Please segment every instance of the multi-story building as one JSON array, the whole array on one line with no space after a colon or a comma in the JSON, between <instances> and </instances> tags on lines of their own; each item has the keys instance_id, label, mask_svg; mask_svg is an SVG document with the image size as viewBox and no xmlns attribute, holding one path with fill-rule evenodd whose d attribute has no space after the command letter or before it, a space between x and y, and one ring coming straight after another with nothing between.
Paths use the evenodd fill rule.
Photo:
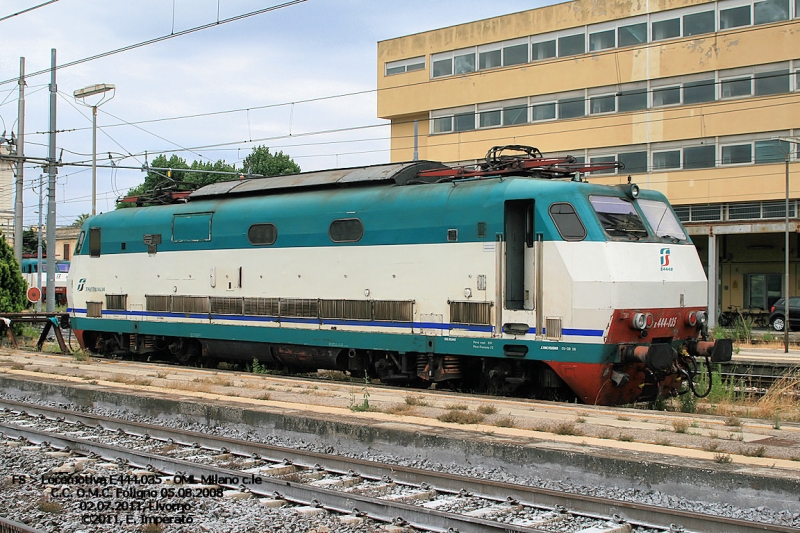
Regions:
<instances>
[{"instance_id":1,"label":"multi-story building","mask_svg":"<svg viewBox=\"0 0 800 533\"><path fill-rule=\"evenodd\" d=\"M584 162L622 161L624 170L587 176L590 181L613 184L627 181L628 175L641 186L665 192L689 231L709 274L709 302L717 301L717 312L735 308L767 310L782 294L800 294L800 241L798 231L800 184L797 144L790 141L800 136L800 0L666 0L658 2L618 2L611 0L580 0L382 41L378 45L378 116L391 121L391 157L394 162L413 159L416 145L419 158L456 163L476 162L493 145L521 144L535 146L546 154L571 155ZM787 172L790 176L790 287L784 286L784 222Z\"/></svg>"}]
</instances>

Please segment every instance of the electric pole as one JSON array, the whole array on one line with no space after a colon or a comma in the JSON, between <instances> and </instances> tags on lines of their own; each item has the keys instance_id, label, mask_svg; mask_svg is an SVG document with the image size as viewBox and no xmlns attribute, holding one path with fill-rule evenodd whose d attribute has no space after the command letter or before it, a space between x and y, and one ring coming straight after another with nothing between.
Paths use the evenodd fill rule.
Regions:
<instances>
[{"instance_id":1,"label":"electric pole","mask_svg":"<svg viewBox=\"0 0 800 533\"><path fill-rule=\"evenodd\" d=\"M25 102L24 98L25 90L25 58L21 56L20 61L19 96L18 107L18 125L16 147L16 151L15 155L19 158L16 166L15 197L14 220L14 246L16 260L21 266L23 253L23 188L24 166L24 142Z\"/></svg>"},{"instance_id":2,"label":"electric pole","mask_svg":"<svg viewBox=\"0 0 800 533\"><path fill-rule=\"evenodd\" d=\"M46 309L48 313L55 312L55 285L56 263L55 254L56 200L56 108L57 96L56 73L56 49L51 49L51 81L49 86L50 96L50 121L48 163L48 198L47 221L47 239L46 243L47 251L47 277L46 288L47 302Z\"/></svg>"}]
</instances>

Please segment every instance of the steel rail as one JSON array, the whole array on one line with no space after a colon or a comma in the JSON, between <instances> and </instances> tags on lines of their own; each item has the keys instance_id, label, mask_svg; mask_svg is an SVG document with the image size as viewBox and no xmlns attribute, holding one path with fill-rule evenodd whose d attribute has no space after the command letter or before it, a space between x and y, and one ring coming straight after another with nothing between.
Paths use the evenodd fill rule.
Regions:
<instances>
[{"instance_id":1,"label":"steel rail","mask_svg":"<svg viewBox=\"0 0 800 533\"><path fill-rule=\"evenodd\" d=\"M297 450L267 444L255 443L135 422L124 421L97 415L89 415L56 408L36 406L8 400L0 400L0 407L36 414L50 418L79 421L87 425L107 424L135 435L147 435L159 439L169 439L187 445L198 444L203 447L214 450L225 448L232 453L244 456L256 455L278 462L284 459L309 466L318 464L330 472L343 473L353 470L366 478L380 479L387 476L396 481L412 485L427 484L440 491L457 493L463 490L490 500L503 501L510 497L530 506L550 509L560 506L578 514L600 517L610 517L616 514L635 525L665 529L676 523L689 530L711 533L754 533L767 531L778 533L797 533L797 528L663 508L642 504L568 493L547 489L481 479L396 465L387 465L371 461Z\"/></svg>"},{"instance_id":2,"label":"steel rail","mask_svg":"<svg viewBox=\"0 0 800 533\"><path fill-rule=\"evenodd\" d=\"M249 492L262 497L274 497L276 493L286 500L294 503L321 508L343 514L363 513L368 517L381 522L393 523L400 517L412 527L429 531L444 532L454 529L468 533L548 533L543 530L424 508L403 503L330 490L310 485L262 476L260 484L247 486ZM241 479L242 471L207 465L106 444L99 443L76 437L69 437L55 433L0 423L6 435L24 439L33 443L47 443L56 448L65 448L87 454L93 453L105 458L121 459L133 465L153 468L158 471L173 475L179 472L190 473L211 479L215 476ZM229 484L214 483L227 488L238 488Z\"/></svg>"}]
</instances>

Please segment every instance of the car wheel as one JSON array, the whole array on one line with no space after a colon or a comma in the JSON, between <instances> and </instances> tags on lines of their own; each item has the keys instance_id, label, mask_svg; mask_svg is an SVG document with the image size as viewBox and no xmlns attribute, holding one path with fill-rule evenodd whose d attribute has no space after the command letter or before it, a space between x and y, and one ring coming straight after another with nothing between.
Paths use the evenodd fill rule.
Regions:
<instances>
[{"instance_id":1,"label":"car wheel","mask_svg":"<svg viewBox=\"0 0 800 533\"><path fill-rule=\"evenodd\" d=\"M785 322L784 318L779 316L780 317L775 317L772 322L772 330L780 332L784 331L785 326Z\"/></svg>"}]
</instances>

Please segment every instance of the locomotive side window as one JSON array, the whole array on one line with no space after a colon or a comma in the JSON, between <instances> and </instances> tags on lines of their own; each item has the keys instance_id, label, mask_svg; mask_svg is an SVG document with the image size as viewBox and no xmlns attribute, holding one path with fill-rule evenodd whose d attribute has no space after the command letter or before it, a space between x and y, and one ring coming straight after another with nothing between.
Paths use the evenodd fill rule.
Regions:
<instances>
[{"instance_id":1,"label":"locomotive side window","mask_svg":"<svg viewBox=\"0 0 800 533\"><path fill-rule=\"evenodd\" d=\"M85 237L85 231L81 231L76 245L75 254L80 254Z\"/></svg>"},{"instance_id":2,"label":"locomotive side window","mask_svg":"<svg viewBox=\"0 0 800 533\"><path fill-rule=\"evenodd\" d=\"M357 242L362 238L364 230L362 222L358 219L353 218L349 219L337 219L332 222L329 229L329 233L330 239L334 242Z\"/></svg>"},{"instance_id":3,"label":"locomotive side window","mask_svg":"<svg viewBox=\"0 0 800 533\"><path fill-rule=\"evenodd\" d=\"M555 203L550 206L549 213L561 237L566 241L582 241L586 236L586 230L580 218L571 204L565 203Z\"/></svg>"},{"instance_id":4,"label":"locomotive side window","mask_svg":"<svg viewBox=\"0 0 800 533\"><path fill-rule=\"evenodd\" d=\"M251 226L248 231L248 239L252 245L271 245L275 243L278 234L276 226L270 223L264 224L255 224Z\"/></svg>"},{"instance_id":5,"label":"locomotive side window","mask_svg":"<svg viewBox=\"0 0 800 533\"><path fill-rule=\"evenodd\" d=\"M626 199L617 197L595 196L590 196L590 201L605 231L609 236L619 238L626 238L630 240L637 240L648 237L648 233L633 204Z\"/></svg>"},{"instance_id":6,"label":"locomotive side window","mask_svg":"<svg viewBox=\"0 0 800 533\"><path fill-rule=\"evenodd\" d=\"M686 236L679 222L668 205L661 201L638 199L637 202L651 227L655 232L658 237L670 238L680 240L685 240Z\"/></svg>"},{"instance_id":7,"label":"locomotive side window","mask_svg":"<svg viewBox=\"0 0 800 533\"><path fill-rule=\"evenodd\" d=\"M91 228L90 231L89 241L90 251L90 257L100 257L101 253L101 228Z\"/></svg>"},{"instance_id":8,"label":"locomotive side window","mask_svg":"<svg viewBox=\"0 0 800 533\"><path fill-rule=\"evenodd\" d=\"M207 242L211 240L212 228L212 213L194 213L190 214L175 215L173 218L173 234L172 238L173 242Z\"/></svg>"}]
</instances>

